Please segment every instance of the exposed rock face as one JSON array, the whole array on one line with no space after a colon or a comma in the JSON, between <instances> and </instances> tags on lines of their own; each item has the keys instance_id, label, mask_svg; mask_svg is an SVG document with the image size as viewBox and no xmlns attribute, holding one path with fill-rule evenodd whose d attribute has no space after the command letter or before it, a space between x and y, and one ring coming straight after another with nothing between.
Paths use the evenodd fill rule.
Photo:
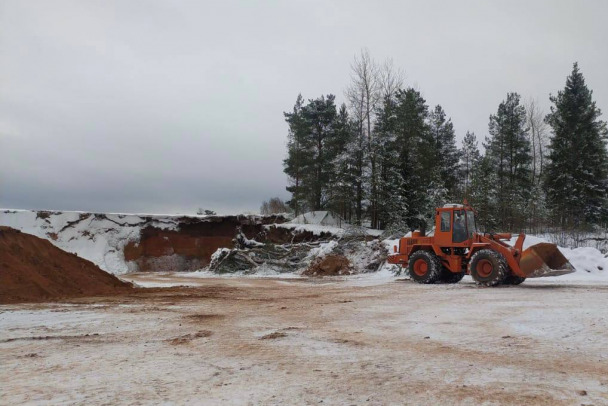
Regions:
<instances>
[{"instance_id":1,"label":"exposed rock face","mask_svg":"<svg viewBox=\"0 0 608 406\"><path fill-rule=\"evenodd\" d=\"M217 216L201 221L185 218L181 219L176 230L147 227L141 230L139 241L130 241L124 248L124 257L131 269L141 271L191 271L200 269L209 264L212 254L219 248L232 248L234 244L233 240L240 229L248 231L251 237L262 232L262 220L258 218L252 218L236 216Z\"/></svg>"},{"instance_id":2,"label":"exposed rock face","mask_svg":"<svg viewBox=\"0 0 608 406\"><path fill-rule=\"evenodd\" d=\"M282 216L196 216L142 215L14 210L5 210L0 213L0 225L5 225L48 240L53 244L64 250L77 253L80 257L90 260L105 271L115 274L138 271L194 271L209 264L211 256L218 248L232 248L234 244L233 240L241 231L247 238L265 240L289 240L293 238L289 229L274 231L272 226L266 229L266 225L286 222L286 218ZM312 238L315 236L299 236L296 238Z\"/></svg>"},{"instance_id":3,"label":"exposed rock face","mask_svg":"<svg viewBox=\"0 0 608 406\"><path fill-rule=\"evenodd\" d=\"M211 256L220 248L235 248L237 234L261 243L278 244L296 244L334 237L329 233L315 234L309 231L294 232L292 229L268 225L269 220L277 221L276 217L217 216L198 221L187 218L182 218L176 230L147 227L141 230L140 240L129 242L124 249L124 257L132 271L191 271L200 269L210 264ZM285 221L281 216L280 222Z\"/></svg>"},{"instance_id":4,"label":"exposed rock face","mask_svg":"<svg viewBox=\"0 0 608 406\"><path fill-rule=\"evenodd\" d=\"M320 246L338 238L347 249L349 238L342 229L313 227L309 228L299 225L283 224L287 219L282 216L252 216L244 215L222 216L185 216L36 211L5 211L0 212L0 225L6 225L48 240L55 246L89 260L107 272L115 274L141 271L174 272L199 270L211 264L212 255L219 249L226 249L223 256L219 256L210 270L218 273L244 271L256 272L268 266L278 272L296 272L306 269L312 260L317 256ZM356 244L352 247L355 253L367 257L367 251L361 249L369 236L362 234L356 236ZM349 253L338 250L337 254L342 254L350 258Z\"/></svg>"}]
</instances>

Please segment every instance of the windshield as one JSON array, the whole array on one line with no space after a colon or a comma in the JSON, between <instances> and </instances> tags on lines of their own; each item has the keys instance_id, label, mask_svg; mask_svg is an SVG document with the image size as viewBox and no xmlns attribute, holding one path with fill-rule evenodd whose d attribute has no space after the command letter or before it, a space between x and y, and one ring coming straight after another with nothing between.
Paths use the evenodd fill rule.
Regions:
<instances>
[{"instance_id":1,"label":"windshield","mask_svg":"<svg viewBox=\"0 0 608 406\"><path fill-rule=\"evenodd\" d=\"M468 235L470 239L472 237L474 232L476 232L475 221L474 216L474 212L470 210L467 210L466 214L467 220L467 225Z\"/></svg>"}]
</instances>

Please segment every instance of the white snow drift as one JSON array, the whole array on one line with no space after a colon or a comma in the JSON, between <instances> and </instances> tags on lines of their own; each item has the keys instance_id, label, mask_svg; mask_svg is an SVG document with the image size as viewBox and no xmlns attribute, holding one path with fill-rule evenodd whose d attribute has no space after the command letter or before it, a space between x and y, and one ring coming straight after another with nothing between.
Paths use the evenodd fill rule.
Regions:
<instances>
[{"instance_id":1,"label":"white snow drift","mask_svg":"<svg viewBox=\"0 0 608 406\"><path fill-rule=\"evenodd\" d=\"M0 225L12 227L23 232L47 239L56 246L66 251L71 252L94 263L102 269L112 274L123 274L131 270L124 258L123 251L124 246L130 241L139 241L141 229L148 226L165 229L175 229L178 223L175 216L111 214L98 214L78 212L40 212L24 210L0 210Z\"/></svg>"}]
</instances>

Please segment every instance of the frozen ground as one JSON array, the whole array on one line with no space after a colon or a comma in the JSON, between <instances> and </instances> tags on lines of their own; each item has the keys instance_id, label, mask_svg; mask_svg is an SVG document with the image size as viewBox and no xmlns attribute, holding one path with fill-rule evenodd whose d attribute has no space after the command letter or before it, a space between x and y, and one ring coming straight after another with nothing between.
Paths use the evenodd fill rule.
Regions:
<instances>
[{"instance_id":1,"label":"frozen ground","mask_svg":"<svg viewBox=\"0 0 608 406\"><path fill-rule=\"evenodd\" d=\"M124 297L79 299L66 304L0 306L0 404L271 404L385 405L390 404L436 405L608 405L608 282L571 282L563 279L528 281L518 287L478 288L466 278L461 284L424 286L398 279L384 271L370 275L330 279L210 278L192 274L184 276L145 274L129 276L139 284L190 284L190 288L149 289Z\"/></svg>"}]
</instances>

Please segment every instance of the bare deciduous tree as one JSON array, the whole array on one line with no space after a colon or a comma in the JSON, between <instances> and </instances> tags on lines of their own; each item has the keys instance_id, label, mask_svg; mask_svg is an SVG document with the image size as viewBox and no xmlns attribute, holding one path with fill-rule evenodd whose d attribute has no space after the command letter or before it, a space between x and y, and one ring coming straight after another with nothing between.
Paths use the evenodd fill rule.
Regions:
<instances>
[{"instance_id":1,"label":"bare deciduous tree","mask_svg":"<svg viewBox=\"0 0 608 406\"><path fill-rule=\"evenodd\" d=\"M537 232L546 219L546 212L545 197L542 189L543 173L546 150L548 143L548 127L544 120L545 115L538 105L536 99L530 98L526 104L526 124L529 128L529 132L532 160L532 169L531 173L532 181L532 190L534 197L530 203L528 208L529 214L529 222L528 226L531 231Z\"/></svg>"},{"instance_id":2,"label":"bare deciduous tree","mask_svg":"<svg viewBox=\"0 0 608 406\"><path fill-rule=\"evenodd\" d=\"M404 71L400 68L394 67L393 59L388 57L379 69L379 85L381 94L380 95L382 99L393 96L399 89L403 88L405 77Z\"/></svg>"},{"instance_id":3,"label":"bare deciduous tree","mask_svg":"<svg viewBox=\"0 0 608 406\"><path fill-rule=\"evenodd\" d=\"M531 98L526 104L527 125L530 129L529 133L532 150L532 180L534 184L539 184L543 174L544 156L546 152L546 146L548 141L547 132L548 134L547 125L544 120L545 114L539 107L535 99Z\"/></svg>"},{"instance_id":4,"label":"bare deciduous tree","mask_svg":"<svg viewBox=\"0 0 608 406\"><path fill-rule=\"evenodd\" d=\"M287 206L279 197L275 197L263 202L260 208L261 215L267 215L285 213L289 211Z\"/></svg>"},{"instance_id":5,"label":"bare deciduous tree","mask_svg":"<svg viewBox=\"0 0 608 406\"><path fill-rule=\"evenodd\" d=\"M346 96L349 103L351 114L357 124L359 148L366 148L366 160L361 160L358 170L361 179L369 167L370 187L369 194L371 221L372 228L376 228L378 224L377 205L378 201L377 180L378 175L376 157L373 145L373 123L378 106L384 98L392 96L397 90L403 86L404 75L402 70L394 68L392 59L388 59L381 65L372 59L367 49L362 49L359 55L356 55L351 66L351 82L346 91ZM360 224L362 212L363 190L363 183L362 179L356 186L356 196L357 206L356 213L357 223Z\"/></svg>"},{"instance_id":6,"label":"bare deciduous tree","mask_svg":"<svg viewBox=\"0 0 608 406\"><path fill-rule=\"evenodd\" d=\"M355 118L361 121L363 129L368 137L371 135L371 125L373 118L374 111L380 98L380 79L378 64L371 58L367 49L362 49L359 55L355 57L351 67L351 83L347 89L346 94Z\"/></svg>"},{"instance_id":7,"label":"bare deciduous tree","mask_svg":"<svg viewBox=\"0 0 608 406\"><path fill-rule=\"evenodd\" d=\"M216 215L216 213L215 211L201 208L198 208L197 213L197 215Z\"/></svg>"},{"instance_id":8,"label":"bare deciduous tree","mask_svg":"<svg viewBox=\"0 0 608 406\"><path fill-rule=\"evenodd\" d=\"M363 149L369 154L373 114L379 100L379 85L377 64L371 58L367 49L362 49L359 55L355 57L351 67L351 82L346 91L346 96L350 106L351 114L357 124L357 143L360 151L357 161L356 206L356 223L360 224L362 215L363 189L364 182L363 179L366 163L364 160ZM372 162L372 176L374 173L375 167L373 158L370 157Z\"/></svg>"}]
</instances>

